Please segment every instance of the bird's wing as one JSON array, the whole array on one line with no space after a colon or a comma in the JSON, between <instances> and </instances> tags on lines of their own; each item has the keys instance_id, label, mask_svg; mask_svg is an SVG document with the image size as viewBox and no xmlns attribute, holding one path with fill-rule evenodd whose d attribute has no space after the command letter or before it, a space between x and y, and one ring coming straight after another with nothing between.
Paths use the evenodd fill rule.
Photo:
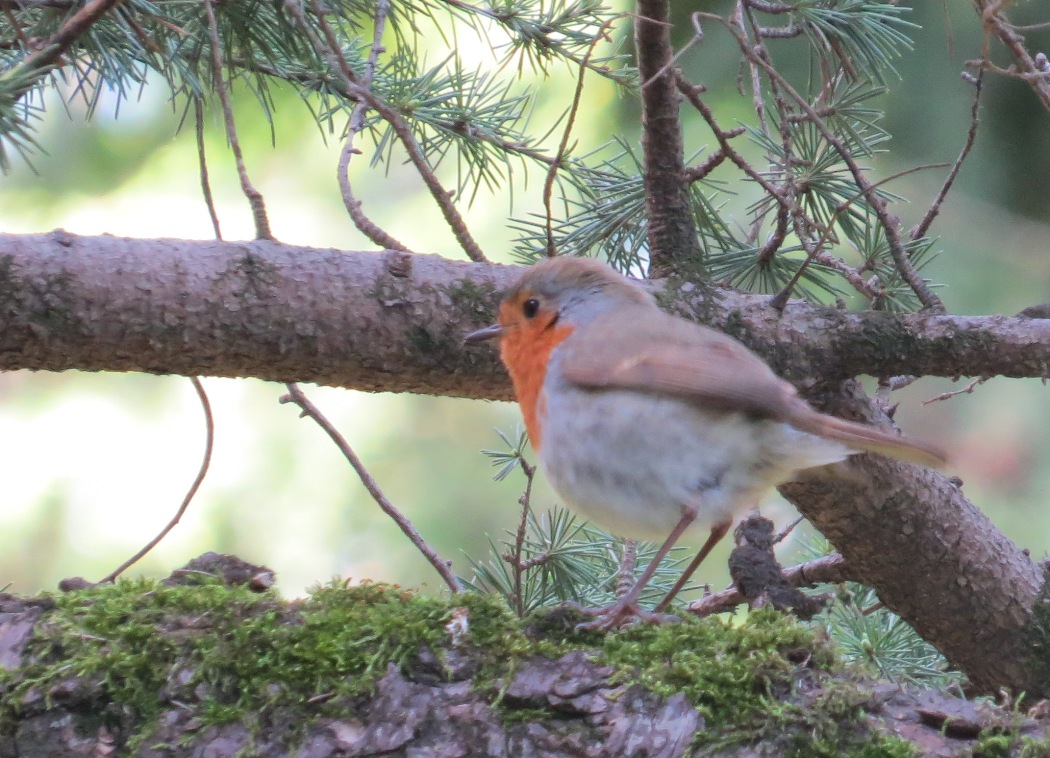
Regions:
<instances>
[{"instance_id":1,"label":"bird's wing","mask_svg":"<svg viewBox=\"0 0 1050 758\"><path fill-rule=\"evenodd\" d=\"M741 412L785 422L803 431L841 442L854 450L873 452L938 468L947 466L947 457L939 447L913 440L870 426L819 413L799 396L793 386L776 375L763 360L739 342L719 332L658 312L648 311L640 318L601 318L586 327L586 340L566 340L567 349L560 367L568 380L585 388L618 388L675 395L705 406Z\"/></svg>"},{"instance_id":2,"label":"bird's wing","mask_svg":"<svg viewBox=\"0 0 1050 758\"><path fill-rule=\"evenodd\" d=\"M567 379L580 386L594 388L627 388L653 393L665 393L689 398L701 404L784 420L789 415L792 403L797 401L795 389L787 382L775 375L766 363L740 343L718 332L662 313L647 310L643 318L602 318L586 327L586 340L572 340L561 367Z\"/></svg>"}]
</instances>

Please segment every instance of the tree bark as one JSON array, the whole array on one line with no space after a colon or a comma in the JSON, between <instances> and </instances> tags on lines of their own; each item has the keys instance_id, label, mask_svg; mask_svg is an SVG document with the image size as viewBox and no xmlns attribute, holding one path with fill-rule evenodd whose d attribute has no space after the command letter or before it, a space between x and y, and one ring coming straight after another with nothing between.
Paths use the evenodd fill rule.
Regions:
<instances>
[{"instance_id":1,"label":"tree bark","mask_svg":"<svg viewBox=\"0 0 1050 758\"><path fill-rule=\"evenodd\" d=\"M635 24L635 41L641 87L643 160L650 271L655 275L665 275L672 272L698 271L702 268L700 247L691 209L685 172L682 128L679 113L681 98L677 88L671 39L670 3L666 0L638 0Z\"/></svg>"},{"instance_id":2,"label":"tree bark","mask_svg":"<svg viewBox=\"0 0 1050 758\"><path fill-rule=\"evenodd\" d=\"M457 262L435 256L313 249L266 241L230 242L84 237L58 232L40 235L0 235L0 369L131 371L164 374L252 377L275 381L305 381L370 391L406 392L491 399L511 399L510 385L493 349L462 346L462 335L493 319L500 293L520 273L518 267ZM768 297L696 288L687 283L670 288L654 283L664 302L681 314L731 334L755 349L782 375L803 387L862 375L896 375L1044 377L1050 375L1050 319L995 316L966 317L843 311L792 300L782 313L768 307Z\"/></svg>"}]
</instances>

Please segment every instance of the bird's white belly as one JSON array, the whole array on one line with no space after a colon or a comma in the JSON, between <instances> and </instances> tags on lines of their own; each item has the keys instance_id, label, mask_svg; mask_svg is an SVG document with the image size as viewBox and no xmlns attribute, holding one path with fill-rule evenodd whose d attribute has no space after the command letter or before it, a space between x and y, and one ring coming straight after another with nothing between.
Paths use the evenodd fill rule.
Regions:
<instances>
[{"instance_id":1,"label":"bird's white belly","mask_svg":"<svg viewBox=\"0 0 1050 758\"><path fill-rule=\"evenodd\" d=\"M629 390L585 390L564 386L550 397L541 421L543 430L540 460L557 492L572 506L606 530L623 537L663 541L681 519L686 508L696 509L696 519L690 529L698 534L752 506L774 485L789 479L795 470L840 460L849 452L841 445L806 434L778 422L756 420L737 413L702 409L678 398L662 395L645 395Z\"/></svg>"}]
</instances>

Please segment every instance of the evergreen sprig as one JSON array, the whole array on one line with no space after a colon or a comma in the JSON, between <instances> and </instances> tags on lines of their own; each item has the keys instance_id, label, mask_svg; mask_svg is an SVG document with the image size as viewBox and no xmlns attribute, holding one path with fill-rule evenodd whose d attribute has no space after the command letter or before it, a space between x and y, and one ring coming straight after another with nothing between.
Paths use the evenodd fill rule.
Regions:
<instances>
[{"instance_id":1,"label":"evergreen sprig","mask_svg":"<svg viewBox=\"0 0 1050 758\"><path fill-rule=\"evenodd\" d=\"M966 679L960 672L951 668L944 657L898 616L881 604L874 590L856 582L849 582L841 585L818 585L810 591L818 595L830 595L834 598L826 611L815 618L811 623L824 626L836 644L844 660L872 668L881 676L900 684L912 684L924 687L939 688L962 684ZM826 540L818 539L802 546L807 559L831 553L833 548Z\"/></svg>"},{"instance_id":2,"label":"evergreen sprig","mask_svg":"<svg viewBox=\"0 0 1050 758\"><path fill-rule=\"evenodd\" d=\"M518 468L524 469L529 483L520 501L523 507L524 522L498 542L490 540L490 554L484 559L469 558L474 577L459 579L464 586L476 591L499 594L523 614L567 601L589 607L603 607L616 601L618 586L633 584L656 554L659 545L644 542L636 544L634 570L629 578L623 577L624 541L587 523L580 521L566 509L555 505L538 518L528 502L533 469L522 459L529 439L520 428L514 435L496 430L504 447L481 451L497 469L493 479L502 481ZM685 548L675 548L659 567L643 593L642 602L653 606L666 595L680 575L687 557Z\"/></svg>"},{"instance_id":3,"label":"evergreen sprig","mask_svg":"<svg viewBox=\"0 0 1050 758\"><path fill-rule=\"evenodd\" d=\"M903 51L912 48L909 32L919 27L903 18L910 8L890 0L801 0L793 5L792 19L802 29L815 52L836 70L842 62L839 56L843 55L852 62L852 68L862 76L884 84L886 73L896 73L893 62Z\"/></svg>"}]
</instances>

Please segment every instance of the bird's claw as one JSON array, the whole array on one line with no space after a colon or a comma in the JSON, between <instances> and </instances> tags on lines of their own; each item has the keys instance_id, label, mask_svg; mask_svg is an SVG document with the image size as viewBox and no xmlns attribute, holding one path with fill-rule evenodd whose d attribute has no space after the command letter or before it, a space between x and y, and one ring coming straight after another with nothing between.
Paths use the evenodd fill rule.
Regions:
<instances>
[{"instance_id":1,"label":"bird's claw","mask_svg":"<svg viewBox=\"0 0 1050 758\"><path fill-rule=\"evenodd\" d=\"M576 604L570 604L575 610L584 615L594 617L591 621L580 623L575 626L576 632L593 631L609 631L621 629L638 622L655 623L660 624L681 621L680 617L674 615L658 613L644 609L635 602L627 602L619 601L611 605L600 608L586 608Z\"/></svg>"}]
</instances>

